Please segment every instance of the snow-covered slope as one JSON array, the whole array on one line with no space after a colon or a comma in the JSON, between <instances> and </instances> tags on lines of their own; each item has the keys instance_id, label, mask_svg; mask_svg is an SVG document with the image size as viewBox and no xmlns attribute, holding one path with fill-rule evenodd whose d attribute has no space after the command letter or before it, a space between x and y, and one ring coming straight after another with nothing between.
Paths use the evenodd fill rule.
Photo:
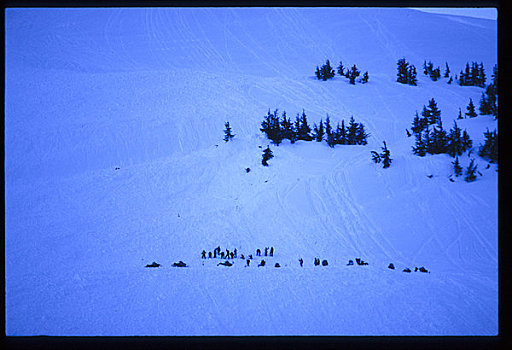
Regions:
<instances>
[{"instance_id":1,"label":"snow-covered slope","mask_svg":"<svg viewBox=\"0 0 512 350\"><path fill-rule=\"evenodd\" d=\"M481 175L476 182L450 181L452 159L447 155L417 157L410 152L414 140L405 136L415 113L435 97L445 128L451 127L460 107L464 113L470 98L477 104L484 89L432 81L422 74L423 59L443 68L446 61L457 75L467 62L483 62L488 78L497 59L496 21L431 14L405 9L262 8L150 9L6 9L5 168L6 218L6 333L14 335L496 335L498 323L497 228L497 167L476 156L486 128L498 127L492 117L483 116L458 122L473 138L473 154L460 157L463 167L475 156ZM327 146L325 142L301 142L271 147L275 156L266 168L261 165L261 150L270 143L258 129L267 109L285 111L293 118L304 108L311 124L329 115L334 123L353 116L371 132L367 146ZM273 245L276 254L263 269L254 260L248 269L240 258L231 269L216 265L219 260L201 260L199 252L219 246L248 254ZM369 84L353 86L338 76L325 83L314 78L314 68L327 59L369 71ZM416 87L396 83L396 61L403 56L418 69L419 82ZM370 150L379 150L385 139L394 161L388 170L371 162ZM232 142L222 142L224 122L229 120L236 136ZM402 268L425 265L431 274L401 273ZM354 257L362 257L369 266L345 266ZM330 261L328 267L313 267L314 256ZM189 269L170 268L178 259L189 263ZM156 270L143 267L154 260L163 265ZM398 267L394 272L386 268L391 261ZM297 259L306 261L301 269Z\"/></svg>"}]
</instances>

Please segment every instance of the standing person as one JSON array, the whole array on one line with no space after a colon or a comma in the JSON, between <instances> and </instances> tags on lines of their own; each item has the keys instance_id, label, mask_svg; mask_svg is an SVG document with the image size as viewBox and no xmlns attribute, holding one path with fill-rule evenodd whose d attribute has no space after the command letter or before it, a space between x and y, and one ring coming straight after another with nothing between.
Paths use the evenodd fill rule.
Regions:
<instances>
[{"instance_id":1,"label":"standing person","mask_svg":"<svg viewBox=\"0 0 512 350\"><path fill-rule=\"evenodd\" d=\"M268 246L267 248L266 246L264 255L267 256L268 252Z\"/></svg>"},{"instance_id":2,"label":"standing person","mask_svg":"<svg viewBox=\"0 0 512 350\"><path fill-rule=\"evenodd\" d=\"M206 252L204 249L202 252L202 259L206 259Z\"/></svg>"},{"instance_id":3,"label":"standing person","mask_svg":"<svg viewBox=\"0 0 512 350\"><path fill-rule=\"evenodd\" d=\"M250 265L250 259L247 259L246 262L246 266L249 267Z\"/></svg>"},{"instance_id":4,"label":"standing person","mask_svg":"<svg viewBox=\"0 0 512 350\"><path fill-rule=\"evenodd\" d=\"M270 255L272 258L274 250L272 246L270 249Z\"/></svg>"},{"instance_id":5,"label":"standing person","mask_svg":"<svg viewBox=\"0 0 512 350\"><path fill-rule=\"evenodd\" d=\"M212 252L209 252L208 254L208 258L211 259L212 257Z\"/></svg>"},{"instance_id":6,"label":"standing person","mask_svg":"<svg viewBox=\"0 0 512 350\"><path fill-rule=\"evenodd\" d=\"M259 249L256 250L256 255L259 256L261 256L261 250Z\"/></svg>"},{"instance_id":7,"label":"standing person","mask_svg":"<svg viewBox=\"0 0 512 350\"><path fill-rule=\"evenodd\" d=\"M218 257L217 256L217 251L215 248L214 253L214 258Z\"/></svg>"},{"instance_id":8,"label":"standing person","mask_svg":"<svg viewBox=\"0 0 512 350\"><path fill-rule=\"evenodd\" d=\"M221 259L224 259L224 252L219 253L221 254Z\"/></svg>"},{"instance_id":9,"label":"standing person","mask_svg":"<svg viewBox=\"0 0 512 350\"><path fill-rule=\"evenodd\" d=\"M252 255L253 254L249 255L249 259L251 259L252 261L253 257Z\"/></svg>"},{"instance_id":10,"label":"standing person","mask_svg":"<svg viewBox=\"0 0 512 350\"><path fill-rule=\"evenodd\" d=\"M230 253L228 249L226 249L226 256L229 260Z\"/></svg>"},{"instance_id":11,"label":"standing person","mask_svg":"<svg viewBox=\"0 0 512 350\"><path fill-rule=\"evenodd\" d=\"M234 257L237 258L237 250L235 247L234 252Z\"/></svg>"},{"instance_id":12,"label":"standing person","mask_svg":"<svg viewBox=\"0 0 512 350\"><path fill-rule=\"evenodd\" d=\"M232 252L230 254L232 260L234 257L234 252Z\"/></svg>"},{"instance_id":13,"label":"standing person","mask_svg":"<svg viewBox=\"0 0 512 350\"><path fill-rule=\"evenodd\" d=\"M301 267L303 267L303 259L301 258L300 257L299 262Z\"/></svg>"}]
</instances>

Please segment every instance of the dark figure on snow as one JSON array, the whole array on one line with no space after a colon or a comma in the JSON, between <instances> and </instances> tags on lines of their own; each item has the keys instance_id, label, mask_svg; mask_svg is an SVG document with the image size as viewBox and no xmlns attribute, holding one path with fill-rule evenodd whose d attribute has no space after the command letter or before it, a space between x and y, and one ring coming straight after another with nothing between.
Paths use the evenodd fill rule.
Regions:
<instances>
[{"instance_id":1,"label":"dark figure on snow","mask_svg":"<svg viewBox=\"0 0 512 350\"><path fill-rule=\"evenodd\" d=\"M247 259L246 262L246 266L249 267L250 263L250 259Z\"/></svg>"},{"instance_id":2,"label":"dark figure on snow","mask_svg":"<svg viewBox=\"0 0 512 350\"><path fill-rule=\"evenodd\" d=\"M176 262L172 264L174 265L172 266L177 267L185 267L187 266L184 262L180 261L177 263Z\"/></svg>"},{"instance_id":3,"label":"dark figure on snow","mask_svg":"<svg viewBox=\"0 0 512 350\"><path fill-rule=\"evenodd\" d=\"M256 250L256 255L259 256L261 256L261 250L259 249Z\"/></svg>"},{"instance_id":4,"label":"dark figure on snow","mask_svg":"<svg viewBox=\"0 0 512 350\"><path fill-rule=\"evenodd\" d=\"M273 257L273 254L274 250L272 246L270 249L270 256Z\"/></svg>"},{"instance_id":5,"label":"dark figure on snow","mask_svg":"<svg viewBox=\"0 0 512 350\"><path fill-rule=\"evenodd\" d=\"M251 259L252 261L253 257L252 255L253 254L249 255L249 259Z\"/></svg>"},{"instance_id":6,"label":"dark figure on snow","mask_svg":"<svg viewBox=\"0 0 512 350\"><path fill-rule=\"evenodd\" d=\"M416 266L414 272L417 272L418 270L418 268Z\"/></svg>"},{"instance_id":7,"label":"dark figure on snow","mask_svg":"<svg viewBox=\"0 0 512 350\"><path fill-rule=\"evenodd\" d=\"M402 271L405 272L409 273L412 271L408 268L406 268Z\"/></svg>"},{"instance_id":8,"label":"dark figure on snow","mask_svg":"<svg viewBox=\"0 0 512 350\"><path fill-rule=\"evenodd\" d=\"M216 250L219 255L220 255L220 254L221 249L219 245L215 250Z\"/></svg>"},{"instance_id":9,"label":"dark figure on snow","mask_svg":"<svg viewBox=\"0 0 512 350\"><path fill-rule=\"evenodd\" d=\"M215 248L214 253L214 258L218 257L217 256L217 251Z\"/></svg>"},{"instance_id":10,"label":"dark figure on snow","mask_svg":"<svg viewBox=\"0 0 512 350\"><path fill-rule=\"evenodd\" d=\"M234 265L233 264L226 260L226 261L222 263L222 262L217 264L217 266L221 265L230 267L230 266Z\"/></svg>"},{"instance_id":11,"label":"dark figure on snow","mask_svg":"<svg viewBox=\"0 0 512 350\"><path fill-rule=\"evenodd\" d=\"M423 267L420 267L419 270L420 272L429 273L431 273Z\"/></svg>"},{"instance_id":12,"label":"dark figure on snow","mask_svg":"<svg viewBox=\"0 0 512 350\"><path fill-rule=\"evenodd\" d=\"M222 252L220 253L222 260L224 257L224 252Z\"/></svg>"},{"instance_id":13,"label":"dark figure on snow","mask_svg":"<svg viewBox=\"0 0 512 350\"><path fill-rule=\"evenodd\" d=\"M266 246L264 255L267 256L268 252L268 246L267 248Z\"/></svg>"},{"instance_id":14,"label":"dark figure on snow","mask_svg":"<svg viewBox=\"0 0 512 350\"><path fill-rule=\"evenodd\" d=\"M229 260L230 253L228 249L226 249L226 253L225 255Z\"/></svg>"},{"instance_id":15,"label":"dark figure on snow","mask_svg":"<svg viewBox=\"0 0 512 350\"><path fill-rule=\"evenodd\" d=\"M322 266L328 266L328 261L327 260L323 260L322 262Z\"/></svg>"},{"instance_id":16,"label":"dark figure on snow","mask_svg":"<svg viewBox=\"0 0 512 350\"><path fill-rule=\"evenodd\" d=\"M235 258L234 257L234 253L232 251L230 254L231 259Z\"/></svg>"},{"instance_id":17,"label":"dark figure on snow","mask_svg":"<svg viewBox=\"0 0 512 350\"><path fill-rule=\"evenodd\" d=\"M389 269L395 269L393 262L392 264L391 262L388 266Z\"/></svg>"},{"instance_id":18,"label":"dark figure on snow","mask_svg":"<svg viewBox=\"0 0 512 350\"><path fill-rule=\"evenodd\" d=\"M265 266L265 260L262 260L260 264L257 266L260 267L260 266L263 267Z\"/></svg>"},{"instance_id":19,"label":"dark figure on snow","mask_svg":"<svg viewBox=\"0 0 512 350\"><path fill-rule=\"evenodd\" d=\"M208 256L209 259L212 258L212 252L210 252L209 251Z\"/></svg>"},{"instance_id":20,"label":"dark figure on snow","mask_svg":"<svg viewBox=\"0 0 512 350\"><path fill-rule=\"evenodd\" d=\"M317 258L315 258L314 263L315 267L316 266L320 265L320 260Z\"/></svg>"},{"instance_id":21,"label":"dark figure on snow","mask_svg":"<svg viewBox=\"0 0 512 350\"><path fill-rule=\"evenodd\" d=\"M204 249L202 252L202 259L206 259L206 252Z\"/></svg>"},{"instance_id":22,"label":"dark figure on snow","mask_svg":"<svg viewBox=\"0 0 512 350\"><path fill-rule=\"evenodd\" d=\"M354 265L354 264L353 260L349 260L349 263L348 261L347 266L349 266Z\"/></svg>"},{"instance_id":23,"label":"dark figure on snow","mask_svg":"<svg viewBox=\"0 0 512 350\"><path fill-rule=\"evenodd\" d=\"M276 268L279 268L280 266L279 262L278 264L277 262L275 265Z\"/></svg>"},{"instance_id":24,"label":"dark figure on snow","mask_svg":"<svg viewBox=\"0 0 512 350\"><path fill-rule=\"evenodd\" d=\"M361 259L359 258L357 258L355 259L357 264L360 265L361 265Z\"/></svg>"},{"instance_id":25,"label":"dark figure on snow","mask_svg":"<svg viewBox=\"0 0 512 350\"><path fill-rule=\"evenodd\" d=\"M157 267L161 266L161 265L155 262L151 263L153 264L148 264L144 267Z\"/></svg>"},{"instance_id":26,"label":"dark figure on snow","mask_svg":"<svg viewBox=\"0 0 512 350\"><path fill-rule=\"evenodd\" d=\"M299 259L300 266L303 267L303 259L301 259L303 258Z\"/></svg>"},{"instance_id":27,"label":"dark figure on snow","mask_svg":"<svg viewBox=\"0 0 512 350\"><path fill-rule=\"evenodd\" d=\"M241 254L241 259L244 260L245 260L245 258L243 254Z\"/></svg>"},{"instance_id":28,"label":"dark figure on snow","mask_svg":"<svg viewBox=\"0 0 512 350\"><path fill-rule=\"evenodd\" d=\"M234 256L236 259L237 255L237 250L235 247L234 252Z\"/></svg>"}]
</instances>

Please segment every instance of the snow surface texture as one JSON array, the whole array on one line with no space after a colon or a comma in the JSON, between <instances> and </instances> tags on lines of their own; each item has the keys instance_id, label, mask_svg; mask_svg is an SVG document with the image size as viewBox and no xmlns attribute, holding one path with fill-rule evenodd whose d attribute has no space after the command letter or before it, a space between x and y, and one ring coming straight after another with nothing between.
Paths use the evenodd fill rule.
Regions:
<instances>
[{"instance_id":1,"label":"snow surface texture","mask_svg":"<svg viewBox=\"0 0 512 350\"><path fill-rule=\"evenodd\" d=\"M484 62L488 81L497 58L496 21L432 14L406 9L263 8L151 9L6 9L5 171L6 209L5 226L6 334L14 335L497 335L498 325L497 200L497 167L476 156L486 128L495 129L498 123L487 115L457 122L473 138L473 155L482 175L472 184L457 178L451 183L452 159L447 155L417 157L410 151L415 139L405 137L416 111L435 97L447 130L472 97L477 106L483 89L432 81L421 72L425 58L443 69L446 61L455 75L470 61ZM275 155L266 168L261 165L262 149L270 143L258 129L268 109L284 111L293 118L304 108L311 124L329 115L334 124L353 115L371 133L366 146L338 146L302 141L270 147ZM215 266L220 260L201 260L200 252L213 250L217 245L246 255L273 245L276 254L258 269L256 259L247 269L239 258L232 267ZM314 79L314 68L328 60L370 72L369 84L352 86L340 76L325 82ZM419 81L416 87L396 83L396 61L403 57L417 67ZM394 160L388 170L371 162L370 150L379 151L384 139ZM223 140L224 122L229 121L236 137L226 144ZM431 273L402 273L404 267L425 266ZM346 266L347 261L360 256L369 266ZM330 261L328 266L313 267L314 257ZM178 259L187 262L188 268L170 267ZM143 267L154 260L163 266L152 269ZM459 159L467 168L468 152ZM392 261L397 269L386 268Z\"/></svg>"}]
</instances>

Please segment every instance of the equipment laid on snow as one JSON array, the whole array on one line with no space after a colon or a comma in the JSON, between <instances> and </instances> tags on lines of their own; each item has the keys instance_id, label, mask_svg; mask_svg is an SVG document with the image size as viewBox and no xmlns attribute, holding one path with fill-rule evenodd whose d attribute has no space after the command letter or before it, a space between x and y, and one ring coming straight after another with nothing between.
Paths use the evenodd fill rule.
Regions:
<instances>
[{"instance_id":1,"label":"equipment laid on snow","mask_svg":"<svg viewBox=\"0 0 512 350\"><path fill-rule=\"evenodd\" d=\"M157 267L161 266L161 265L155 262L151 263L153 264L148 264L144 267Z\"/></svg>"},{"instance_id":2,"label":"equipment laid on snow","mask_svg":"<svg viewBox=\"0 0 512 350\"><path fill-rule=\"evenodd\" d=\"M277 262L275 265L276 268L279 268L280 266L279 262L278 264Z\"/></svg>"},{"instance_id":3,"label":"equipment laid on snow","mask_svg":"<svg viewBox=\"0 0 512 350\"><path fill-rule=\"evenodd\" d=\"M395 269L394 264L392 263L390 263L388 267L390 269Z\"/></svg>"},{"instance_id":4,"label":"equipment laid on snow","mask_svg":"<svg viewBox=\"0 0 512 350\"><path fill-rule=\"evenodd\" d=\"M225 262L221 262L217 264L217 266L221 265L230 267L230 266L234 265L233 264L226 260Z\"/></svg>"},{"instance_id":5,"label":"equipment laid on snow","mask_svg":"<svg viewBox=\"0 0 512 350\"><path fill-rule=\"evenodd\" d=\"M349 266L354 265L354 264L353 260L349 260L347 264L347 266Z\"/></svg>"},{"instance_id":6,"label":"equipment laid on snow","mask_svg":"<svg viewBox=\"0 0 512 350\"><path fill-rule=\"evenodd\" d=\"M406 268L402 271L405 272L409 273L412 271L408 268Z\"/></svg>"},{"instance_id":7,"label":"equipment laid on snow","mask_svg":"<svg viewBox=\"0 0 512 350\"><path fill-rule=\"evenodd\" d=\"M178 263L174 262L172 266L177 267L187 267L187 266L184 262L180 261Z\"/></svg>"},{"instance_id":8,"label":"equipment laid on snow","mask_svg":"<svg viewBox=\"0 0 512 350\"><path fill-rule=\"evenodd\" d=\"M323 260L322 262L322 266L327 266L328 264L327 260Z\"/></svg>"},{"instance_id":9,"label":"equipment laid on snow","mask_svg":"<svg viewBox=\"0 0 512 350\"><path fill-rule=\"evenodd\" d=\"M422 272L427 273L431 273L427 270L426 270L423 266L419 268L419 271Z\"/></svg>"},{"instance_id":10,"label":"equipment laid on snow","mask_svg":"<svg viewBox=\"0 0 512 350\"><path fill-rule=\"evenodd\" d=\"M260 264L257 266L260 267L261 265L261 267L265 266L265 260L262 260Z\"/></svg>"}]
</instances>

